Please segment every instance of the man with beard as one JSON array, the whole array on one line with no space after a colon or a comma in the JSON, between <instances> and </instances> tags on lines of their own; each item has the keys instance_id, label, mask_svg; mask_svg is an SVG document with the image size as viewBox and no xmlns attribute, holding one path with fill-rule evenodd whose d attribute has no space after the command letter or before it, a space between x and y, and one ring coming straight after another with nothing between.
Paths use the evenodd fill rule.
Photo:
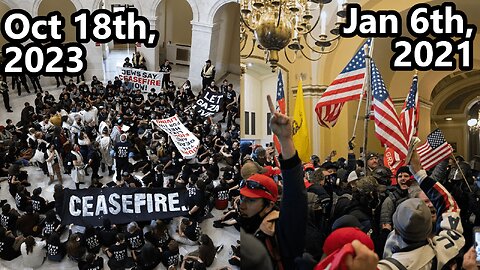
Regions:
<instances>
[{"instance_id":1,"label":"man with beard","mask_svg":"<svg viewBox=\"0 0 480 270\"><path fill-rule=\"evenodd\" d=\"M278 198L278 188L274 180L264 175L255 174L242 181L240 185L241 200L240 205L240 224L246 233L252 234L266 246L275 269L294 269L294 259L302 255L305 245L307 210L307 204L305 187L303 183L303 172L300 160L293 144L291 124L292 119L276 111L270 96L267 97L272 116L271 125L272 131L278 138L282 148L282 156L280 160L283 178L283 197L280 210L275 206Z\"/></svg>"},{"instance_id":2,"label":"man with beard","mask_svg":"<svg viewBox=\"0 0 480 270\"><path fill-rule=\"evenodd\" d=\"M384 201L382 205L381 214L380 220L382 229L388 229L390 232L392 229L392 217L395 210L398 205L405 200L408 199L408 183L410 180L412 175L408 167L404 166L399 168L396 174L397 183L389 193L387 198Z\"/></svg>"}]
</instances>

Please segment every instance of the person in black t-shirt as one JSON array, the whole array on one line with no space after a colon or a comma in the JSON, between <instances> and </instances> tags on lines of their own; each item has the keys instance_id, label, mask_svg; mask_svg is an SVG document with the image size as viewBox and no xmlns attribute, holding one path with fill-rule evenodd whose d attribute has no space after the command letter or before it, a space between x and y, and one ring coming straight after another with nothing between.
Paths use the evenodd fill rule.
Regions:
<instances>
[{"instance_id":1,"label":"person in black t-shirt","mask_svg":"<svg viewBox=\"0 0 480 270\"><path fill-rule=\"evenodd\" d=\"M171 240L168 244L167 250L163 250L162 255L162 264L167 268L173 265L176 266L179 264L179 247L178 243L174 240Z\"/></svg>"},{"instance_id":2,"label":"person in black t-shirt","mask_svg":"<svg viewBox=\"0 0 480 270\"><path fill-rule=\"evenodd\" d=\"M27 205L31 204L31 201L30 196L28 193L28 192L23 185L19 185L17 188L17 193L15 196L15 201L17 209L21 211L26 211L26 209Z\"/></svg>"},{"instance_id":3,"label":"person in black t-shirt","mask_svg":"<svg viewBox=\"0 0 480 270\"><path fill-rule=\"evenodd\" d=\"M9 231L13 231L12 232L16 231L16 222L19 216L20 216L17 210L11 208L11 205L7 203L8 204L3 205L2 208L2 213L0 216L0 225L2 226Z\"/></svg>"},{"instance_id":4,"label":"person in black t-shirt","mask_svg":"<svg viewBox=\"0 0 480 270\"><path fill-rule=\"evenodd\" d=\"M121 180L122 172L124 171L129 172L129 167L128 156L130 151L131 145L131 143L127 141L127 135L123 133L120 137L120 142L116 143L114 149L115 156L116 172L116 179L119 183Z\"/></svg>"},{"instance_id":5,"label":"person in black t-shirt","mask_svg":"<svg viewBox=\"0 0 480 270\"><path fill-rule=\"evenodd\" d=\"M205 192L206 185L204 181L202 179L198 179L196 183L196 189L197 189L196 193L193 197L192 203L190 205L190 209L188 213L191 219L193 219L199 222L203 221L203 217L205 212L205 207L207 204L207 198Z\"/></svg>"},{"instance_id":6,"label":"person in black t-shirt","mask_svg":"<svg viewBox=\"0 0 480 270\"><path fill-rule=\"evenodd\" d=\"M88 252L91 253L97 254L99 251L101 247L100 239L100 235L99 234L95 228L90 225L86 227L84 235L85 239L86 247Z\"/></svg>"},{"instance_id":7,"label":"person in black t-shirt","mask_svg":"<svg viewBox=\"0 0 480 270\"><path fill-rule=\"evenodd\" d=\"M53 210L49 210L46 214L45 220L43 222L42 230L42 234L45 238L55 232L59 233L61 229L61 224L60 220L57 219L56 214Z\"/></svg>"},{"instance_id":8,"label":"person in black t-shirt","mask_svg":"<svg viewBox=\"0 0 480 270\"><path fill-rule=\"evenodd\" d=\"M125 235L122 233L118 233L116 237L117 242L113 245L106 249L107 256L109 257L108 265L111 269L122 270L133 267L134 263L132 259L128 256L127 248L128 249L127 245L125 242Z\"/></svg>"},{"instance_id":9,"label":"person in black t-shirt","mask_svg":"<svg viewBox=\"0 0 480 270\"><path fill-rule=\"evenodd\" d=\"M160 263L161 261L161 254L159 249L152 245L152 244L147 242L142 248L139 253L136 257L136 261L137 265L136 269L139 270L152 270L156 268Z\"/></svg>"},{"instance_id":10,"label":"person in black t-shirt","mask_svg":"<svg viewBox=\"0 0 480 270\"><path fill-rule=\"evenodd\" d=\"M103 227L99 230L100 240L102 246L108 247L114 244L116 240L116 236L118 232L116 225L112 225L110 220L108 219L104 219L103 222Z\"/></svg>"},{"instance_id":11,"label":"person in black t-shirt","mask_svg":"<svg viewBox=\"0 0 480 270\"><path fill-rule=\"evenodd\" d=\"M87 254L85 261L80 261L78 264L78 266L79 270L102 270L104 267L104 261L103 257L97 257L97 255L92 253L88 253L90 254Z\"/></svg>"},{"instance_id":12,"label":"person in black t-shirt","mask_svg":"<svg viewBox=\"0 0 480 270\"><path fill-rule=\"evenodd\" d=\"M155 246L164 249L166 248L168 243L170 239L170 235L168 234L168 230L167 226L165 222L161 220L157 220L151 225L153 225L151 230L146 232L144 236L147 241L151 243Z\"/></svg>"},{"instance_id":13,"label":"person in black t-shirt","mask_svg":"<svg viewBox=\"0 0 480 270\"><path fill-rule=\"evenodd\" d=\"M58 262L62 261L64 257L66 254L65 243L61 243L60 241L60 237L57 232L53 232L48 238L46 243L47 253L47 257L49 260Z\"/></svg>"},{"instance_id":14,"label":"person in black t-shirt","mask_svg":"<svg viewBox=\"0 0 480 270\"><path fill-rule=\"evenodd\" d=\"M20 256L21 254L20 250L16 250L14 249L14 245L15 241L20 241L20 239L24 237L21 236L16 238L15 237L11 232L12 231L7 231L4 227L0 226L0 258L3 260L10 261Z\"/></svg>"},{"instance_id":15,"label":"person in black t-shirt","mask_svg":"<svg viewBox=\"0 0 480 270\"><path fill-rule=\"evenodd\" d=\"M181 223L179 227L179 234L181 237L185 237L192 241L197 242L201 234L201 229L198 222L191 220L187 218L185 218L181 220Z\"/></svg>"},{"instance_id":16,"label":"person in black t-shirt","mask_svg":"<svg viewBox=\"0 0 480 270\"><path fill-rule=\"evenodd\" d=\"M145 243L145 242L142 230L138 225L136 222L132 222L128 224L127 229L126 237L126 241L130 250L133 251L137 251L141 248L142 248Z\"/></svg>"},{"instance_id":17,"label":"person in black t-shirt","mask_svg":"<svg viewBox=\"0 0 480 270\"><path fill-rule=\"evenodd\" d=\"M40 187L33 190L33 194L31 198L31 202L33 210L38 213L43 214L44 214L48 211L54 209L55 205L55 202L48 202L41 196L42 188Z\"/></svg>"},{"instance_id":18,"label":"person in black t-shirt","mask_svg":"<svg viewBox=\"0 0 480 270\"><path fill-rule=\"evenodd\" d=\"M172 68L168 60L165 60L164 64L160 65L159 72L163 72L162 83L162 88L165 88L168 83L170 80L170 74L172 70Z\"/></svg>"}]
</instances>

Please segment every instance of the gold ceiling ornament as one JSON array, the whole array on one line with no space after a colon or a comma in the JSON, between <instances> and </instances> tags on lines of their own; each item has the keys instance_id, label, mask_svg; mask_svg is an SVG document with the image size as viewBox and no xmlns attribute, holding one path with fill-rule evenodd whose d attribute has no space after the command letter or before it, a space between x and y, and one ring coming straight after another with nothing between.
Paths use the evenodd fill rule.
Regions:
<instances>
[{"instance_id":1,"label":"gold ceiling ornament","mask_svg":"<svg viewBox=\"0 0 480 270\"><path fill-rule=\"evenodd\" d=\"M241 22L240 29L241 57L245 59L251 56L256 46L265 52L265 60L270 63L273 72L278 64L280 51L284 50L285 57L289 63L294 63L299 52L306 58L311 61L318 61L322 55L330 53L337 48L339 39L339 26L343 21L347 4L347 0L337 0L338 4L336 13L337 19L334 27L327 33L327 12L323 8L333 0L239 0L240 4ZM318 54L318 58L313 58L304 53L305 47ZM287 49L294 51L293 58L288 56ZM320 33L317 38L313 35L315 31ZM247 46L249 38L252 42L251 46ZM317 27L320 30L314 31Z\"/></svg>"}]
</instances>

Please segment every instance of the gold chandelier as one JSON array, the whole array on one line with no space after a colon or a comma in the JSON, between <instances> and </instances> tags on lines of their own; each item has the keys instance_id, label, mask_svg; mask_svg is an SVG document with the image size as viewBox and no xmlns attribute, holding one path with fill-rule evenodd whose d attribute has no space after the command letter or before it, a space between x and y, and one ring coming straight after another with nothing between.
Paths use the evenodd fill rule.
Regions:
<instances>
[{"instance_id":1,"label":"gold chandelier","mask_svg":"<svg viewBox=\"0 0 480 270\"><path fill-rule=\"evenodd\" d=\"M251 56L256 46L264 51L265 55L265 60L270 63L273 72L277 66L279 59L279 51L284 50L285 57L289 63L294 63L299 52L306 58L311 61L318 61L322 55L327 54L336 49L339 39L339 26L343 21L347 4L347 0L338 0L338 5L336 14L337 18L334 28L327 33L327 14L324 7L333 0L240 0L240 17L241 24L240 29L241 57L245 59ZM319 54L317 58L310 57L304 51L305 47L309 48L311 52ZM318 38L314 36L314 29L320 27ZM293 52L293 56L289 56L287 52L287 48ZM250 47L246 45L251 38L252 42Z\"/></svg>"}]
</instances>

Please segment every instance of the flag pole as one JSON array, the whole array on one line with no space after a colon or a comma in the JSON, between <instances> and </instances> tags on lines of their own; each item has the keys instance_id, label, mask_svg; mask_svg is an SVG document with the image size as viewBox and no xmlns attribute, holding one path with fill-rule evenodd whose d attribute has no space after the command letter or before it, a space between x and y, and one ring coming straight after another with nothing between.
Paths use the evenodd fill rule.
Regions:
<instances>
[{"instance_id":1,"label":"flag pole","mask_svg":"<svg viewBox=\"0 0 480 270\"><path fill-rule=\"evenodd\" d=\"M372 48L365 44L364 48L365 52L366 70L365 76L366 76L365 84L366 94L365 116L364 123L364 135L363 150L364 170L364 174L367 175L367 153L368 131L368 125L370 114L371 101L372 97L371 88L371 58ZM373 48L373 38L371 44Z\"/></svg>"},{"instance_id":2,"label":"flag pole","mask_svg":"<svg viewBox=\"0 0 480 270\"><path fill-rule=\"evenodd\" d=\"M360 109L362 102L365 90L365 83L364 83L360 97L359 103L357 107L356 116L353 130L351 140L353 140L356 136L355 137L356 131L356 129L359 117L360 111Z\"/></svg>"},{"instance_id":3,"label":"flag pole","mask_svg":"<svg viewBox=\"0 0 480 270\"><path fill-rule=\"evenodd\" d=\"M463 179L467 186L470 192L473 192L463 172L463 171L459 165L459 164L454 155L453 156L453 152L452 150L451 155L452 157L455 162L457 167L461 174ZM439 129L439 128L436 122L434 120L434 123L437 129Z\"/></svg>"}]
</instances>

